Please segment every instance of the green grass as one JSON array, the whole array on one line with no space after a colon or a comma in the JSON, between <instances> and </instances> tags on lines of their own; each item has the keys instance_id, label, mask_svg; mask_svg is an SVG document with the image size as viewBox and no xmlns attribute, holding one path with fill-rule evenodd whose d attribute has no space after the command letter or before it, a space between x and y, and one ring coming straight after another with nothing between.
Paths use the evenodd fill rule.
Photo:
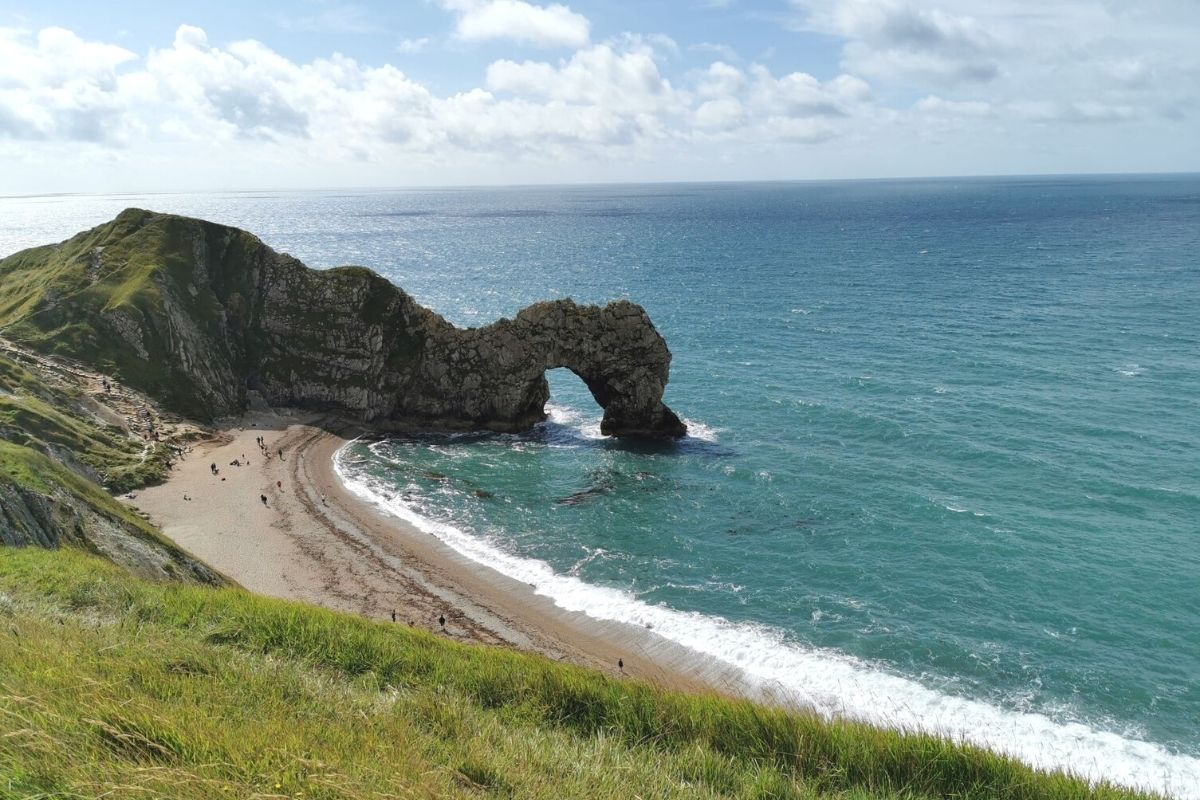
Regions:
<instances>
[{"instance_id":1,"label":"green grass","mask_svg":"<svg viewBox=\"0 0 1200 800\"><path fill-rule=\"evenodd\" d=\"M72 390L49 384L15 361L0 354L0 438L43 452L69 453L71 458L88 468L107 489L118 494L146 485L161 482L165 476L170 453L166 446L159 444L144 452L143 444L118 429L106 426L80 411L80 398Z\"/></svg>"},{"instance_id":2,"label":"green grass","mask_svg":"<svg viewBox=\"0 0 1200 800\"><path fill-rule=\"evenodd\" d=\"M984 751L844 722L835 723L719 698L681 695L507 650L458 645L419 631L250 595L242 591L143 582L96 558L72 551L0 550L0 797L448 797L589 798L918 798L1124 798L1136 795L1107 787L1092 789L1068 777L1043 775Z\"/></svg>"},{"instance_id":3,"label":"green grass","mask_svg":"<svg viewBox=\"0 0 1200 800\"><path fill-rule=\"evenodd\" d=\"M75 536L66 543L94 549L96 545L90 540L86 522L81 530L76 529L77 512L96 515L119 527L129 539L140 541L166 557L165 568L178 578L184 569L194 579L221 581L225 579L203 567L192 573L193 560L174 543L161 535L158 530L111 496L100 487L39 452L12 442L0 440L0 503L6 496L12 498L7 488L12 487L47 497L56 513L55 522L59 529L70 528ZM0 556L13 552L0 545ZM0 514L0 525L5 522ZM4 679L0 675L0 687Z\"/></svg>"},{"instance_id":4,"label":"green grass","mask_svg":"<svg viewBox=\"0 0 1200 800\"><path fill-rule=\"evenodd\" d=\"M174 410L198 418L209 418L212 410L197 391L191 376L176 364L171 352L172 332L165 316L167 292L181 311L199 330L212 332L219 323L219 310L210 290L198 290L195 269L216 269L213 252L226 252L225 243L207 241L224 229L185 218L128 208L109 223L81 233L61 244L23 251L0 260L0 333L41 352L66 355L94 366L155 397ZM258 242L247 234L242 234L249 242L235 242L232 251ZM197 251L211 254L203 264L195 261ZM224 353L209 353L208 358L225 357ZM125 334L131 335L137 342L126 341Z\"/></svg>"}]
</instances>

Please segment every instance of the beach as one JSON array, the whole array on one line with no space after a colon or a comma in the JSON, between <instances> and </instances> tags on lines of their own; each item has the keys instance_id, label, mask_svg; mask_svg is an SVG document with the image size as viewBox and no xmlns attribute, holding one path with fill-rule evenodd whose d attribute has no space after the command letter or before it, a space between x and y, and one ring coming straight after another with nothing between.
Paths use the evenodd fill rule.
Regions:
<instances>
[{"instance_id":1,"label":"beach","mask_svg":"<svg viewBox=\"0 0 1200 800\"><path fill-rule=\"evenodd\" d=\"M287 412L254 413L218 427L211 439L195 443L174 466L166 483L138 491L125 501L145 514L168 537L250 592L308 603L373 619L412 625L465 643L510 647L679 690L742 694L745 690L734 670L646 630L562 609L527 585L466 558L437 539L351 493L338 477L333 463L337 451L361 431L317 415Z\"/></svg>"}]
</instances>

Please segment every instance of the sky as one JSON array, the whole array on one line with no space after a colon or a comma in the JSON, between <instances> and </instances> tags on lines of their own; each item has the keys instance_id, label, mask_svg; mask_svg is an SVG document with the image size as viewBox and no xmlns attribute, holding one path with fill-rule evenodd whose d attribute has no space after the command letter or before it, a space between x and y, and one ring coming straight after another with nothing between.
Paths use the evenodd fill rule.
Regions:
<instances>
[{"instance_id":1,"label":"sky","mask_svg":"<svg viewBox=\"0 0 1200 800\"><path fill-rule=\"evenodd\" d=\"M392 187L446 185L820 179L976 175L1200 171L1200 0L568 0L485 0L120 2L7 0L0 8L0 194Z\"/></svg>"}]
</instances>

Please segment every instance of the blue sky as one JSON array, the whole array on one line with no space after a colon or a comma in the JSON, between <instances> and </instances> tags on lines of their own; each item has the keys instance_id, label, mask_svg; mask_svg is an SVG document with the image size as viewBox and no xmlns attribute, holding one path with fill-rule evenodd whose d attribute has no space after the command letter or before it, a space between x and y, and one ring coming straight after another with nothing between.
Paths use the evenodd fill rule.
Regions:
<instances>
[{"instance_id":1,"label":"blue sky","mask_svg":"<svg viewBox=\"0 0 1200 800\"><path fill-rule=\"evenodd\" d=\"M10 0L0 12L0 195L44 191L116 191L662 180L808 179L937 175L1200 170L1200 3L1186 0L689 0L544 3L533 0L415 0L391 3L302 0L298 2L111 3Z\"/></svg>"}]
</instances>

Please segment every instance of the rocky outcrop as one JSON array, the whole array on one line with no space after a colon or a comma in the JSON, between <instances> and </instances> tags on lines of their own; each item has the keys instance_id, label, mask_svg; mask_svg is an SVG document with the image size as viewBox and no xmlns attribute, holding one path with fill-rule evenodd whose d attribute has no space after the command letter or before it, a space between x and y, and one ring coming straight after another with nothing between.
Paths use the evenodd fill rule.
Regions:
<instances>
[{"instance_id":1,"label":"rocky outcrop","mask_svg":"<svg viewBox=\"0 0 1200 800\"><path fill-rule=\"evenodd\" d=\"M661 400L669 377L670 352L642 307L623 301L602 307L578 305L569 300L540 303L484 328L460 330L372 271L355 266L318 271L273 250L245 231L194 219L129 209L112 222L56 246L25 251L0 261L0 284L36 288L28 297L0 298L0 308L19 308L22 315L0 320L8 336L44 350L64 349L81 360L104 364L123 379L183 414L209 419L242 411L255 392L272 405L329 410L383 427L479 428L507 431L523 429L545 418L546 370L564 366L581 377L604 412L602 432L617 436L679 437L687 428Z\"/></svg>"},{"instance_id":2,"label":"rocky outcrop","mask_svg":"<svg viewBox=\"0 0 1200 800\"><path fill-rule=\"evenodd\" d=\"M549 369L566 367L581 378L604 411L601 432L610 436L682 436L687 428L661 401L669 376L670 353L642 307L628 302L615 302L603 307L577 305L568 299L537 304L520 311L515 318L474 330L441 329L427 340L420 374L409 392L400 398L402 416L449 420L487 420L486 427L522 428L544 419L549 390L544 374Z\"/></svg>"},{"instance_id":3,"label":"rocky outcrop","mask_svg":"<svg viewBox=\"0 0 1200 800\"><path fill-rule=\"evenodd\" d=\"M28 451L22 460L36 462L46 480L38 488L22 486L0 471L0 545L11 546L33 545L51 549L68 545L96 553L144 577L180 580L218 585L224 583L224 579L205 565L156 535L148 525L139 524L109 498L96 494L88 496L71 488L80 483L48 460ZM10 453L0 451L0 457L9 457Z\"/></svg>"}]
</instances>

